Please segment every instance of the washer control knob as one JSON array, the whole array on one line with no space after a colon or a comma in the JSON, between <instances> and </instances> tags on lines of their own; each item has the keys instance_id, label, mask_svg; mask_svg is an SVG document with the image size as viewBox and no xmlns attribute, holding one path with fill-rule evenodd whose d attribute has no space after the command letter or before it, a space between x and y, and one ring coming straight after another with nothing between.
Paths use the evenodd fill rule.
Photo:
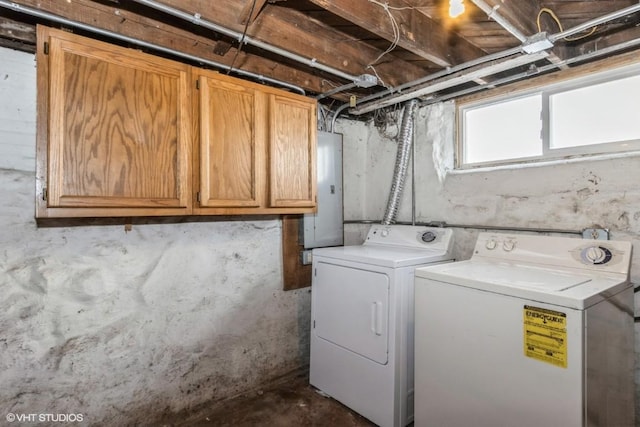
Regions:
<instances>
[{"instance_id":1,"label":"washer control knob","mask_svg":"<svg viewBox=\"0 0 640 427\"><path fill-rule=\"evenodd\" d=\"M435 233L430 231L426 231L422 233L421 238L422 242L426 243L430 243L434 241L437 237Z\"/></svg>"},{"instance_id":2,"label":"washer control knob","mask_svg":"<svg viewBox=\"0 0 640 427\"><path fill-rule=\"evenodd\" d=\"M505 240L503 243L503 249L508 252L512 251L515 247L516 246L516 242L514 240L508 239L510 240Z\"/></svg>"},{"instance_id":3,"label":"washer control knob","mask_svg":"<svg viewBox=\"0 0 640 427\"><path fill-rule=\"evenodd\" d=\"M495 249L497 245L497 241L493 238L490 238L486 243L485 245L486 249L491 250Z\"/></svg>"},{"instance_id":4,"label":"washer control knob","mask_svg":"<svg viewBox=\"0 0 640 427\"><path fill-rule=\"evenodd\" d=\"M605 264L611 260L612 256L611 251L605 247L599 246L591 246L584 249L581 254L584 261L589 264L599 265L600 264Z\"/></svg>"}]
</instances>

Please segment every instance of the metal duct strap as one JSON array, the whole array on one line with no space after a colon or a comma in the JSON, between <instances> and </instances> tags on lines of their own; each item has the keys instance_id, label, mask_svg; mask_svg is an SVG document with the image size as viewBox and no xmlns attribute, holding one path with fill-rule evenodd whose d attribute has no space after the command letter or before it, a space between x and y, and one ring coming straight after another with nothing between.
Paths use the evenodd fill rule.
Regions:
<instances>
[{"instance_id":1,"label":"metal duct strap","mask_svg":"<svg viewBox=\"0 0 640 427\"><path fill-rule=\"evenodd\" d=\"M386 211L381 224L387 225L391 224L395 221L406 177L406 175L411 155L414 118L414 112L418 103L416 99L412 99L405 104L403 116L400 131L398 137L399 139L394 173Z\"/></svg>"}]
</instances>

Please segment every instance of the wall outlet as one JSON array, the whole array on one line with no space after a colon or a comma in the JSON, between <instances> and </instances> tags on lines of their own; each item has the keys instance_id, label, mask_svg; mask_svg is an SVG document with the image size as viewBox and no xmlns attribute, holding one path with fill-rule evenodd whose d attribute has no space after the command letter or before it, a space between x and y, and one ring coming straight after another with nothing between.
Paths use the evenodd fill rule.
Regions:
<instances>
[{"instance_id":1,"label":"wall outlet","mask_svg":"<svg viewBox=\"0 0 640 427\"><path fill-rule=\"evenodd\" d=\"M300 252L300 261L302 265L308 265L312 263L312 250L305 250Z\"/></svg>"}]
</instances>

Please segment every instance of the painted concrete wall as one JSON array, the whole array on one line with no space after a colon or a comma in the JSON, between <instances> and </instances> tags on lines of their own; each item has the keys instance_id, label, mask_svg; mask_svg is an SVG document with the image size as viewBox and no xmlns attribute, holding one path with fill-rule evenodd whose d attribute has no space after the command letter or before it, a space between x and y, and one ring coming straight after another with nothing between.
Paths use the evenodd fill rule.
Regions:
<instances>
[{"instance_id":1,"label":"painted concrete wall","mask_svg":"<svg viewBox=\"0 0 640 427\"><path fill-rule=\"evenodd\" d=\"M308 363L310 304L310 289L282 292L281 225L279 220L208 222L134 225L129 233L121 226L90 226L38 228L34 219L35 165L35 68L34 56L0 48L0 201L0 365L0 420L7 414L83 414L86 425L151 425L155 415L178 412L210 400L228 397L258 386Z\"/></svg>"},{"instance_id":2,"label":"painted concrete wall","mask_svg":"<svg viewBox=\"0 0 640 427\"><path fill-rule=\"evenodd\" d=\"M557 162L550 165L467 172L453 171L455 107L453 103L443 103L420 109L416 125L416 222L445 221L449 224L579 230L597 225L611 230L611 239L632 241L635 250L631 272L632 281L640 285L640 154L572 162ZM382 133L370 123L358 123L340 119L339 124L345 129L345 146L352 147L344 152L346 165L364 155L368 161L357 170L365 176L364 193L354 200L345 197L345 218L381 219L386 205L395 161L396 141ZM469 259L480 228L454 228L455 243L454 254L457 259ZM411 221L411 203L410 172L398 217L398 221ZM352 225L345 228L350 231L352 245L362 242L362 233L358 234L358 226ZM636 365L640 367L640 329L636 327ZM345 187L351 185L346 179L354 177L345 172ZM636 393L636 406L640 401L640 385ZM640 383L640 371L636 371L636 384Z\"/></svg>"}]
</instances>

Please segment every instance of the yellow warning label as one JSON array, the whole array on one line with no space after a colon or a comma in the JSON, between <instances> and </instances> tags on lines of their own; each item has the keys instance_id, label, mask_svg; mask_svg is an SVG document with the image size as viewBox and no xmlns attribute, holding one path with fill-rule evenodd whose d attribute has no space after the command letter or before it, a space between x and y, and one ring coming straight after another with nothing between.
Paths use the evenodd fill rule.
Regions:
<instances>
[{"instance_id":1,"label":"yellow warning label","mask_svg":"<svg viewBox=\"0 0 640 427\"><path fill-rule=\"evenodd\" d=\"M524 352L526 356L562 367L567 368L567 334L566 313L559 312L542 308L525 305L523 312L524 336Z\"/></svg>"}]
</instances>

